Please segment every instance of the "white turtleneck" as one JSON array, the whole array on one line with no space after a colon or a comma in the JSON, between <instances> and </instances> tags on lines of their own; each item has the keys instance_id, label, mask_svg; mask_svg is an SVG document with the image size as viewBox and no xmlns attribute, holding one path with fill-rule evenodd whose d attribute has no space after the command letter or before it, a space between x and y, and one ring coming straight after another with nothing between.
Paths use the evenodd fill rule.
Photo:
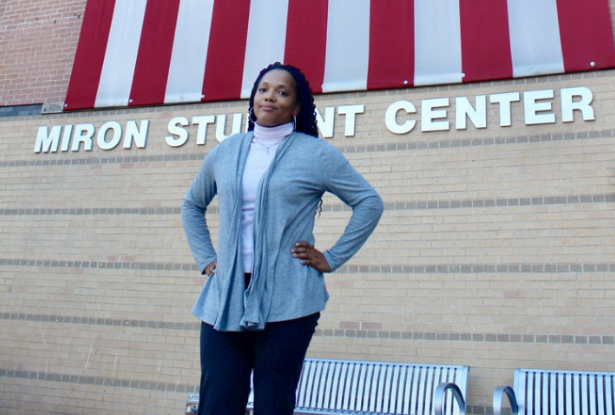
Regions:
<instances>
[{"instance_id":1,"label":"white turtleneck","mask_svg":"<svg viewBox=\"0 0 615 415\"><path fill-rule=\"evenodd\" d=\"M292 122L273 127L262 127L255 123L254 134L247 157L242 179L242 205L241 228L241 237L244 272L252 272L254 258L253 235L253 227L254 209L258 185L263 175L270 165L273 160L277 149L282 140L293 132L293 125Z\"/></svg>"}]
</instances>

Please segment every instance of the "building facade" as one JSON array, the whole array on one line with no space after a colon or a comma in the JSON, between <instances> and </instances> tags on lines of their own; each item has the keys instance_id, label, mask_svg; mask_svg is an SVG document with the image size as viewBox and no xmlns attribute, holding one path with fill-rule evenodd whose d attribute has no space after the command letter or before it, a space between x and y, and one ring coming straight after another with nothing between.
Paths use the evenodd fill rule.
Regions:
<instances>
[{"instance_id":1,"label":"building facade","mask_svg":"<svg viewBox=\"0 0 615 415\"><path fill-rule=\"evenodd\" d=\"M490 414L493 388L511 383L515 367L615 371L615 69L462 84L375 91L317 94L322 137L336 146L382 195L386 210L377 230L351 262L325 277L331 297L308 352L308 356L470 365L469 414ZM246 100L206 103L61 112L86 4L85 0L59 2L10 0L0 5L0 378L0 414L180 414L189 392L197 392L199 376L198 347L199 323L189 312L204 281L190 254L180 221L180 202L207 151L246 123ZM327 249L340 234L351 213L340 201L328 195L316 224L317 247ZM214 239L217 233L215 204L210 211Z\"/></svg>"}]
</instances>

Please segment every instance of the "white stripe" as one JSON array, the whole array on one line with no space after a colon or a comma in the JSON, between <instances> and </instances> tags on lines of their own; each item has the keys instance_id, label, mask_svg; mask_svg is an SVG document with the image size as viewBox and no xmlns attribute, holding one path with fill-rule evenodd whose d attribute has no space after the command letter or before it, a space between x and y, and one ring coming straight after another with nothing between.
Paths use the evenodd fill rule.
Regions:
<instances>
[{"instance_id":1,"label":"white stripe","mask_svg":"<svg viewBox=\"0 0 615 415\"><path fill-rule=\"evenodd\" d=\"M367 86L367 80L369 57L370 0L329 0L324 80L322 87L323 92L355 90L365 90Z\"/></svg>"},{"instance_id":2,"label":"white stripe","mask_svg":"<svg viewBox=\"0 0 615 415\"><path fill-rule=\"evenodd\" d=\"M548 73L558 73L564 71L563 58L562 54L556 0L508 0L509 24L513 70L513 77L532 76Z\"/></svg>"},{"instance_id":3,"label":"white stripe","mask_svg":"<svg viewBox=\"0 0 615 415\"><path fill-rule=\"evenodd\" d=\"M288 14L288 0L252 0L250 10L246 47L241 93L241 98L249 98L255 80L261 70L273 62L284 60L284 55Z\"/></svg>"},{"instance_id":4,"label":"white stripe","mask_svg":"<svg viewBox=\"0 0 615 415\"><path fill-rule=\"evenodd\" d=\"M129 95L131 90L146 6L147 0L116 0L109 36L95 103L95 107L120 106L126 106L129 101Z\"/></svg>"},{"instance_id":5,"label":"white stripe","mask_svg":"<svg viewBox=\"0 0 615 415\"><path fill-rule=\"evenodd\" d=\"M461 42L461 35L459 11L459 0L415 0L415 77L414 81L415 85L458 83L462 81Z\"/></svg>"},{"instance_id":6,"label":"white stripe","mask_svg":"<svg viewBox=\"0 0 615 415\"><path fill-rule=\"evenodd\" d=\"M201 101L202 93L213 11L213 0L181 0L179 8L172 53L165 95L165 103L188 102Z\"/></svg>"}]
</instances>

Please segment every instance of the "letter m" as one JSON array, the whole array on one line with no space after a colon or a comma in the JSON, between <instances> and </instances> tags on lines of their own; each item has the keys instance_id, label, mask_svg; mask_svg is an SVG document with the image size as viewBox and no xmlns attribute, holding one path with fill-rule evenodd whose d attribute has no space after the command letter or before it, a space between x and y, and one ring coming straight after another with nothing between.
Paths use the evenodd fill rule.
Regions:
<instances>
[{"instance_id":1,"label":"letter m","mask_svg":"<svg viewBox=\"0 0 615 415\"><path fill-rule=\"evenodd\" d=\"M40 153L41 151L46 153L50 152L57 152L59 147L60 135L62 130L62 126L58 125L53 126L50 134L48 127L44 126L39 127L38 133L34 150L35 153Z\"/></svg>"}]
</instances>

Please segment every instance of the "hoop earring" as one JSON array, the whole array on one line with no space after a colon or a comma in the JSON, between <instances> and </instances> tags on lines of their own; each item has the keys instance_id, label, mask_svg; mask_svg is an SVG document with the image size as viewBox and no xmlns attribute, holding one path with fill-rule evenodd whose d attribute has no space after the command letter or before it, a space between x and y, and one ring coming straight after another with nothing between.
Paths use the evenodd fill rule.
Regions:
<instances>
[{"instance_id":1,"label":"hoop earring","mask_svg":"<svg viewBox=\"0 0 615 415\"><path fill-rule=\"evenodd\" d=\"M250 107L248 113L249 119L252 123L256 123L257 120L254 114L254 112L253 107Z\"/></svg>"},{"instance_id":2,"label":"hoop earring","mask_svg":"<svg viewBox=\"0 0 615 415\"><path fill-rule=\"evenodd\" d=\"M293 118L292 120L293 126L293 130L296 130L297 124L297 118L295 114L293 114Z\"/></svg>"}]
</instances>

